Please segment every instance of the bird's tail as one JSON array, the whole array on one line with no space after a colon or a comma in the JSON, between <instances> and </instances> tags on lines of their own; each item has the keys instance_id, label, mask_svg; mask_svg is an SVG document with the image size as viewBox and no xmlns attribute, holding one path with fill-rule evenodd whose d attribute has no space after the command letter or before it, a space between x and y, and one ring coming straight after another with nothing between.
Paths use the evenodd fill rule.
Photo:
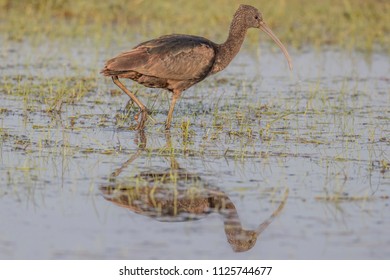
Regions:
<instances>
[{"instance_id":1,"label":"bird's tail","mask_svg":"<svg viewBox=\"0 0 390 280\"><path fill-rule=\"evenodd\" d=\"M131 72L136 71L137 68L142 67L147 63L149 59L149 55L145 48L139 48L124 52L106 62L104 67L100 73L106 76L115 76L126 75Z\"/></svg>"},{"instance_id":2,"label":"bird's tail","mask_svg":"<svg viewBox=\"0 0 390 280\"><path fill-rule=\"evenodd\" d=\"M114 71L109 69L106 64L105 66L100 72L100 74L103 74L105 76L116 76L119 74L115 73L119 71Z\"/></svg>"}]
</instances>

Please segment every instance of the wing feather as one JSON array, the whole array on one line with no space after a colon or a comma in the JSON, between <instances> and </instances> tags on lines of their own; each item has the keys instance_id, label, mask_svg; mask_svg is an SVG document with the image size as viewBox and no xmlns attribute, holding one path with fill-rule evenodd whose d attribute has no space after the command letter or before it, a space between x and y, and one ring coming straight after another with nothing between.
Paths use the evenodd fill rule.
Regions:
<instances>
[{"instance_id":1,"label":"wing feather","mask_svg":"<svg viewBox=\"0 0 390 280\"><path fill-rule=\"evenodd\" d=\"M213 65L215 57L215 45L210 41L201 37L184 35L169 35L145 42L137 46L132 50L123 53L112 59L107 61L105 69L109 71L127 72L133 71L141 74L165 79L180 80L200 79L207 75Z\"/></svg>"}]
</instances>

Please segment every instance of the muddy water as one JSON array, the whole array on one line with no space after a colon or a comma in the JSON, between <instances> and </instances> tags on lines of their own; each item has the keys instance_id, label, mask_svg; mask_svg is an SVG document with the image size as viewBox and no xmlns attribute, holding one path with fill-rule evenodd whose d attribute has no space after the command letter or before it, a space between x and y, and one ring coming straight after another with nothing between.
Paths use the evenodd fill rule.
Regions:
<instances>
[{"instance_id":1,"label":"muddy water","mask_svg":"<svg viewBox=\"0 0 390 280\"><path fill-rule=\"evenodd\" d=\"M0 259L317 259L388 259L390 255L390 127L389 56L377 52L368 57L362 54L328 50L317 52L310 50L293 53L294 71L290 73L282 55L263 46L259 52L243 51L226 70L187 91L177 106L170 135L164 134L163 125L168 107L168 96L157 90L134 88L154 112L143 135L127 128L135 123L132 118L121 118L127 99L124 95L111 95L114 85L97 74L104 60L124 47L100 48L73 43L61 44L49 43L38 48L26 43L2 42L1 90L0 121L1 148L0 183ZM79 100L62 104L60 113L48 112L44 97L50 93L49 85L41 80L67 78L94 79L95 85ZM45 84L28 96L19 93L35 85Z\"/></svg>"}]
</instances>

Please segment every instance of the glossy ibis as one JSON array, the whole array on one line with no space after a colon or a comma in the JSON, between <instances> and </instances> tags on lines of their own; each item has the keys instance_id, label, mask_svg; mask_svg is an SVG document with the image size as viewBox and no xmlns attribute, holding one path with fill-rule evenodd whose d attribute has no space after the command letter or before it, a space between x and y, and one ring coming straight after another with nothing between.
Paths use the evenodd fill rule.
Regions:
<instances>
[{"instance_id":1,"label":"glossy ibis","mask_svg":"<svg viewBox=\"0 0 390 280\"><path fill-rule=\"evenodd\" d=\"M247 5L240 5L234 15L227 40L221 44L217 44L203 37L176 34L163 36L140 44L131 50L123 53L107 61L101 73L106 76L111 76L114 83L121 89L137 104L140 109L137 129L143 129L147 118L147 109L143 103L119 81L119 78L127 78L135 81L147 87L167 89L173 93L172 99L165 125L166 129L170 129L174 107L182 92L205 78L226 68L238 52L245 38L247 29L252 28L259 28L271 37L282 50L288 61L290 69L292 69L291 59L286 49L265 23L261 13L254 7Z\"/></svg>"}]
</instances>

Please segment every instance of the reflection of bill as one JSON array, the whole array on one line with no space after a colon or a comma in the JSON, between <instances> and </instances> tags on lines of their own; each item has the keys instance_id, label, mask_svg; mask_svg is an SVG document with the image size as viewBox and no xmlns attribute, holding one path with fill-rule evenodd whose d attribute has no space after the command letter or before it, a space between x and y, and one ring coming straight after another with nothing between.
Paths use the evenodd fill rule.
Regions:
<instances>
[{"instance_id":1,"label":"reflection of bill","mask_svg":"<svg viewBox=\"0 0 390 280\"><path fill-rule=\"evenodd\" d=\"M235 206L226 194L217 188L204 181L200 176L190 173L179 166L172 153L171 158L171 167L163 172L153 172L155 171L142 172L137 175L126 180L120 180L116 178L120 173L142 153L146 146L146 139L145 134L141 133L141 143L140 148L137 153L111 174L111 182L100 187L100 189L105 199L117 205L128 209L138 214L150 217L159 221L168 222L182 222L200 219L211 213L217 213L222 216L224 223L224 228L227 239L234 251L239 252L247 251L255 245L257 238L262 231L265 230L275 217L279 215L283 208L288 196L288 189L286 189L284 196L276 210L254 230L249 230L243 229ZM167 142L168 148L171 144L170 137L168 133L167 138Z\"/></svg>"}]
</instances>

